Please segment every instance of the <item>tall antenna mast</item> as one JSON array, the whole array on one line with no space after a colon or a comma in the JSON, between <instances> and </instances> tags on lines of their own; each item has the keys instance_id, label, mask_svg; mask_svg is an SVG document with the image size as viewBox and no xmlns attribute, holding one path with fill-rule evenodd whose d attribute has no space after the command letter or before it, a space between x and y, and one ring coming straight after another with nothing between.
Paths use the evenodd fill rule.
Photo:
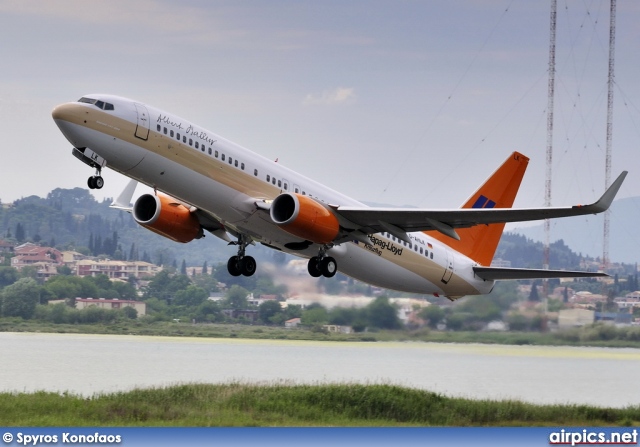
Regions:
<instances>
[{"instance_id":1,"label":"tall antenna mast","mask_svg":"<svg viewBox=\"0 0 640 447\"><path fill-rule=\"evenodd\" d=\"M608 80L607 124L606 131L606 145L605 168L605 190L610 186L611 176L612 142L613 97L614 75L615 49L616 0L610 0L610 24L609 47ZM604 214L603 251L603 258L602 260L603 270L607 270L609 266L609 238L610 212L608 209Z\"/></svg>"},{"instance_id":2,"label":"tall antenna mast","mask_svg":"<svg viewBox=\"0 0 640 447\"><path fill-rule=\"evenodd\" d=\"M553 127L555 80L555 58L556 34L557 0L551 0L550 27L549 63L547 118L547 137L546 160L545 195L545 206L550 208L551 204L552 161L553 149ZM545 235L544 255L543 264L543 269L549 269L550 259L549 249L550 243L550 219L545 219L544 227ZM545 295L548 295L548 283L545 279L544 286Z\"/></svg>"}]
</instances>

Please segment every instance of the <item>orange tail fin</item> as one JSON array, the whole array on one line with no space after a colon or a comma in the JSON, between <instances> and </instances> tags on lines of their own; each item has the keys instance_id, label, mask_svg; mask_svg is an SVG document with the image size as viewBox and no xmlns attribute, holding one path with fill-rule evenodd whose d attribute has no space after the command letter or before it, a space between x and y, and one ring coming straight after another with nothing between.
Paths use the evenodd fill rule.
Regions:
<instances>
[{"instance_id":1,"label":"orange tail fin","mask_svg":"<svg viewBox=\"0 0 640 447\"><path fill-rule=\"evenodd\" d=\"M530 158L515 151L485 182L467 201L461 208L511 208ZM428 231L427 234L483 265L489 266L495 253L505 225L501 224L480 225L456 230L461 240L455 240L436 231Z\"/></svg>"}]
</instances>

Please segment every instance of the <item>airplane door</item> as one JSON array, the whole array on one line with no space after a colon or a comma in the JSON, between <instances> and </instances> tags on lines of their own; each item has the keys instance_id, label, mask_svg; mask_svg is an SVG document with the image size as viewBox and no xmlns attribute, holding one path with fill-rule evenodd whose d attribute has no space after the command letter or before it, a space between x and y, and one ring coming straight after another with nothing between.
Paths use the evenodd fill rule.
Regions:
<instances>
[{"instance_id":1,"label":"airplane door","mask_svg":"<svg viewBox=\"0 0 640 447\"><path fill-rule=\"evenodd\" d=\"M147 140L148 138L150 128L149 119L149 114L146 106L142 104L134 103L136 109L137 115L137 128L136 126L135 136L143 140Z\"/></svg>"},{"instance_id":2,"label":"airplane door","mask_svg":"<svg viewBox=\"0 0 640 447\"><path fill-rule=\"evenodd\" d=\"M445 270L443 276L441 280L444 284L448 283L452 276L454 267L454 256L452 252L451 252L449 248L445 248L446 257Z\"/></svg>"}]
</instances>

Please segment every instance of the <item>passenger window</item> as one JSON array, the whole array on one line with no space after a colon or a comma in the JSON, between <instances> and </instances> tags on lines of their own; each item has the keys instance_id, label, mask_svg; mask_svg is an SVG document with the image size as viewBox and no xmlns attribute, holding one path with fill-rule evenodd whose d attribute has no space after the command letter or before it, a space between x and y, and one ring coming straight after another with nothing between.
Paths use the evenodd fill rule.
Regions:
<instances>
[{"instance_id":1,"label":"passenger window","mask_svg":"<svg viewBox=\"0 0 640 447\"><path fill-rule=\"evenodd\" d=\"M430 258L433 259L433 252L430 253Z\"/></svg>"},{"instance_id":2,"label":"passenger window","mask_svg":"<svg viewBox=\"0 0 640 447\"><path fill-rule=\"evenodd\" d=\"M158 123L157 127L157 131L160 132L161 131L161 127Z\"/></svg>"},{"instance_id":3,"label":"passenger window","mask_svg":"<svg viewBox=\"0 0 640 447\"><path fill-rule=\"evenodd\" d=\"M192 146L193 144L193 140L191 139L189 139L189 145Z\"/></svg>"},{"instance_id":4,"label":"passenger window","mask_svg":"<svg viewBox=\"0 0 640 447\"><path fill-rule=\"evenodd\" d=\"M237 167L238 167L238 160L236 159L234 163L234 166Z\"/></svg>"},{"instance_id":5,"label":"passenger window","mask_svg":"<svg viewBox=\"0 0 640 447\"><path fill-rule=\"evenodd\" d=\"M258 174L258 170L256 169L254 169L254 176L256 176L257 178Z\"/></svg>"},{"instance_id":6,"label":"passenger window","mask_svg":"<svg viewBox=\"0 0 640 447\"><path fill-rule=\"evenodd\" d=\"M276 177L272 178L272 184L275 185L276 183L276 179L274 178Z\"/></svg>"},{"instance_id":7,"label":"passenger window","mask_svg":"<svg viewBox=\"0 0 640 447\"><path fill-rule=\"evenodd\" d=\"M267 182L270 182L270 175L267 174L266 179Z\"/></svg>"},{"instance_id":8,"label":"passenger window","mask_svg":"<svg viewBox=\"0 0 640 447\"><path fill-rule=\"evenodd\" d=\"M232 157L229 157L228 161L230 165L231 165L233 161Z\"/></svg>"},{"instance_id":9,"label":"passenger window","mask_svg":"<svg viewBox=\"0 0 640 447\"><path fill-rule=\"evenodd\" d=\"M163 129L163 132L166 136L167 132L167 128L165 126Z\"/></svg>"},{"instance_id":10,"label":"passenger window","mask_svg":"<svg viewBox=\"0 0 640 447\"><path fill-rule=\"evenodd\" d=\"M178 141L180 141L181 137L180 133L177 133L176 136Z\"/></svg>"},{"instance_id":11,"label":"passenger window","mask_svg":"<svg viewBox=\"0 0 640 447\"><path fill-rule=\"evenodd\" d=\"M217 150L215 152L215 158L218 158L219 154Z\"/></svg>"},{"instance_id":12,"label":"passenger window","mask_svg":"<svg viewBox=\"0 0 640 447\"><path fill-rule=\"evenodd\" d=\"M296 187L294 192L297 193L299 193L299 189Z\"/></svg>"},{"instance_id":13,"label":"passenger window","mask_svg":"<svg viewBox=\"0 0 640 447\"><path fill-rule=\"evenodd\" d=\"M196 140L195 144L195 148L198 149L199 148L199 144Z\"/></svg>"},{"instance_id":14,"label":"passenger window","mask_svg":"<svg viewBox=\"0 0 640 447\"><path fill-rule=\"evenodd\" d=\"M306 192L304 191L302 191L302 195L305 196L306 194Z\"/></svg>"},{"instance_id":15,"label":"passenger window","mask_svg":"<svg viewBox=\"0 0 640 447\"><path fill-rule=\"evenodd\" d=\"M172 130L170 130L170 135L173 139L174 135L174 131Z\"/></svg>"},{"instance_id":16,"label":"passenger window","mask_svg":"<svg viewBox=\"0 0 640 447\"><path fill-rule=\"evenodd\" d=\"M225 161L225 154L222 154L221 156L221 160L224 161Z\"/></svg>"},{"instance_id":17,"label":"passenger window","mask_svg":"<svg viewBox=\"0 0 640 447\"><path fill-rule=\"evenodd\" d=\"M187 141L187 140L186 136L183 136L183 143L186 143Z\"/></svg>"},{"instance_id":18,"label":"passenger window","mask_svg":"<svg viewBox=\"0 0 640 447\"><path fill-rule=\"evenodd\" d=\"M278 187L282 187L282 184L281 180L278 180L277 185L278 183Z\"/></svg>"},{"instance_id":19,"label":"passenger window","mask_svg":"<svg viewBox=\"0 0 640 447\"><path fill-rule=\"evenodd\" d=\"M421 256L423 253L423 249L424 248L420 247L420 251L419 249Z\"/></svg>"},{"instance_id":20,"label":"passenger window","mask_svg":"<svg viewBox=\"0 0 640 447\"><path fill-rule=\"evenodd\" d=\"M245 164L243 163L241 163L241 170L244 170L245 168Z\"/></svg>"},{"instance_id":21,"label":"passenger window","mask_svg":"<svg viewBox=\"0 0 640 447\"><path fill-rule=\"evenodd\" d=\"M285 181L284 186L284 190L288 190L288 185Z\"/></svg>"},{"instance_id":22,"label":"passenger window","mask_svg":"<svg viewBox=\"0 0 640 447\"><path fill-rule=\"evenodd\" d=\"M212 154L212 150L209 146L208 150L208 154L211 155Z\"/></svg>"}]
</instances>

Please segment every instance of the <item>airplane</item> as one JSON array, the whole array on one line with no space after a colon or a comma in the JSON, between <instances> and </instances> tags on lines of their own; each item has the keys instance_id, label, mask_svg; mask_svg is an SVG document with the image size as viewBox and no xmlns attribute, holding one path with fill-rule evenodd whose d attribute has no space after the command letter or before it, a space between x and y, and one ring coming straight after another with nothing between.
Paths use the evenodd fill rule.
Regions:
<instances>
[{"instance_id":1,"label":"airplane","mask_svg":"<svg viewBox=\"0 0 640 447\"><path fill-rule=\"evenodd\" d=\"M491 267L491 262L506 223L602 213L609 208L628 172L624 170L596 202L582 206L511 209L530 158L518 152L511 154L459 209L423 209L370 207L175 115L134 100L108 94L91 94L53 108L52 117L62 133L73 146L72 155L96 170L87 183L90 190L103 188L102 168L107 167L133 179L111 206L130 212L138 224L174 241L185 243L204 237L204 230L236 246L238 251L227 262L228 272L234 276L252 276L257 270L256 260L246 252L255 243L308 259L308 272L313 277L332 277L338 272L372 285L406 292L442 296L454 300L463 296L488 294L498 280L608 276L599 272ZM133 194L138 182L153 188L154 193L143 194L131 205Z\"/></svg>"}]
</instances>

